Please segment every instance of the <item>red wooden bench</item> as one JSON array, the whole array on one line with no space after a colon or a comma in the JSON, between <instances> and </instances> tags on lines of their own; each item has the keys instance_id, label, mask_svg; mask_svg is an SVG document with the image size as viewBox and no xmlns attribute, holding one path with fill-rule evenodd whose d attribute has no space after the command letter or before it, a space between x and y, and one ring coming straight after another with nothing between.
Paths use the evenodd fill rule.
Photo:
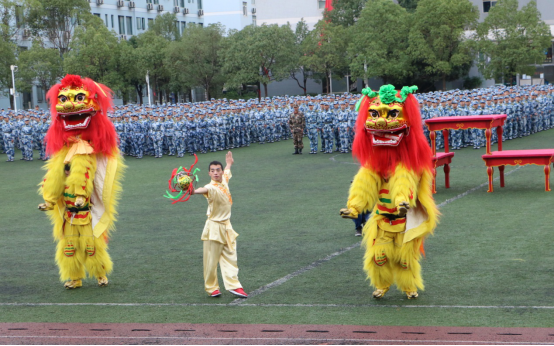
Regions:
<instances>
[{"instance_id":1,"label":"red wooden bench","mask_svg":"<svg viewBox=\"0 0 554 346\"><path fill-rule=\"evenodd\" d=\"M489 154L482 155L482 157L486 164L487 168L488 179L489 187L487 192L493 192L493 175L494 167L499 167L499 171L501 172L500 181L500 186L504 188L504 180L503 171L505 165L523 165L532 164L544 166L545 178L545 191L551 191L549 182L550 166L554 158L554 149L530 149L528 150L517 150L495 151Z\"/></svg>"},{"instance_id":2,"label":"red wooden bench","mask_svg":"<svg viewBox=\"0 0 554 346\"><path fill-rule=\"evenodd\" d=\"M450 164L454 155L454 152L439 152L432 158L433 162L433 173L432 192L436 194L436 177L437 171L436 173L437 168L444 165L445 181L445 187L448 188L450 187L449 180Z\"/></svg>"}]
</instances>

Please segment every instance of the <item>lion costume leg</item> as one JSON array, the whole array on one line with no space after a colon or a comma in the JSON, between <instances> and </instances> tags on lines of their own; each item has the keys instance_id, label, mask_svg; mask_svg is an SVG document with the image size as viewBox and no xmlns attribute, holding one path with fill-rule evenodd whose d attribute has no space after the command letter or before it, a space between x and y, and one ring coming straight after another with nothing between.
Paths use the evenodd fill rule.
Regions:
<instances>
[{"instance_id":1,"label":"lion costume leg","mask_svg":"<svg viewBox=\"0 0 554 346\"><path fill-rule=\"evenodd\" d=\"M107 251L108 247L104 237L97 238L92 235L92 229L90 229L90 233L81 237L81 245L84 252L85 261L84 263L89 274L97 279L100 286L105 286L108 284L107 275L110 274L113 268L113 263Z\"/></svg>"},{"instance_id":2,"label":"lion costume leg","mask_svg":"<svg viewBox=\"0 0 554 346\"><path fill-rule=\"evenodd\" d=\"M409 299L418 298L417 289L423 290L424 288L423 281L421 275L421 267L419 260L421 256L419 250L420 246L422 242L422 238L417 238L407 243L403 244L399 247L397 260L394 267L395 281L398 288L402 291L406 293ZM403 234L398 236L403 238Z\"/></svg>"},{"instance_id":3,"label":"lion costume leg","mask_svg":"<svg viewBox=\"0 0 554 346\"><path fill-rule=\"evenodd\" d=\"M65 222L63 229L64 234L62 239L57 243L56 258L56 262L59 268L60 278L61 281L66 281L68 280L77 282L86 277L84 263L85 260L80 241L80 231L82 231L83 226L77 225L72 225L68 222ZM81 287L78 282L77 286L68 288L72 288Z\"/></svg>"},{"instance_id":4,"label":"lion costume leg","mask_svg":"<svg viewBox=\"0 0 554 346\"><path fill-rule=\"evenodd\" d=\"M364 268L370 280L370 284L375 288L374 298L382 298L394 281L394 273L391 261L391 257L394 253L395 249L393 234L378 228L376 222L372 222L367 224L364 230L364 241L367 250L364 259Z\"/></svg>"}]
</instances>

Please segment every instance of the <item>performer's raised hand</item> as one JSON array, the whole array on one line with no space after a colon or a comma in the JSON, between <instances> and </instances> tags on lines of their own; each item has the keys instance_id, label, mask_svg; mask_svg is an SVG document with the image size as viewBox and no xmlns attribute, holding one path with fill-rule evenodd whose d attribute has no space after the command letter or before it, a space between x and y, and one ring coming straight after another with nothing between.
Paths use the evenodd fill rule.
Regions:
<instances>
[{"instance_id":1,"label":"performer's raised hand","mask_svg":"<svg viewBox=\"0 0 554 346\"><path fill-rule=\"evenodd\" d=\"M231 150L230 152L229 150L228 153L226 155L226 166L228 166L224 169L230 169L230 168L234 162L234 161Z\"/></svg>"}]
</instances>

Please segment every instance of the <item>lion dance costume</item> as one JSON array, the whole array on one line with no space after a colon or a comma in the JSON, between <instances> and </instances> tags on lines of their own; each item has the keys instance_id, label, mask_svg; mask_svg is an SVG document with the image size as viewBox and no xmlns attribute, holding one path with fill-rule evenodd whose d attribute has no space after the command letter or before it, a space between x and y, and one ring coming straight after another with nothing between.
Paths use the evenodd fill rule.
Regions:
<instances>
[{"instance_id":1,"label":"lion dance costume","mask_svg":"<svg viewBox=\"0 0 554 346\"><path fill-rule=\"evenodd\" d=\"M363 211L372 210L372 216L363 229L363 244L366 249L364 260L364 268L374 289L373 298L382 298L393 283L411 299L418 297L417 289L424 290L420 261L423 250L423 242L425 237L432 233L437 223L439 213L434 202L431 189L432 177L432 152L424 136L421 117L417 100L412 94L418 87L405 87L399 92L391 85L385 85L377 92L367 88L362 91L363 95L357 105L358 115L356 126L356 135L353 146L353 153L362 166L352 182L346 209L341 209L341 216L348 218L355 218Z\"/></svg>"},{"instance_id":2,"label":"lion dance costume","mask_svg":"<svg viewBox=\"0 0 554 346\"><path fill-rule=\"evenodd\" d=\"M107 250L107 244L117 214L115 210L121 189L122 172L125 167L117 146L118 138L113 125L107 116L108 110L112 109L112 92L109 88L90 79L68 74L62 81L51 88L46 95L51 105L52 123L46 135L47 151L51 157L45 166L46 174L39 190L45 202L39 206L39 210L47 210L54 227L54 237L57 242L56 258L61 280L65 282L65 288L70 289L81 287L87 272L98 280L99 286L106 286L108 282L107 276L112 270L113 265Z\"/></svg>"}]
</instances>

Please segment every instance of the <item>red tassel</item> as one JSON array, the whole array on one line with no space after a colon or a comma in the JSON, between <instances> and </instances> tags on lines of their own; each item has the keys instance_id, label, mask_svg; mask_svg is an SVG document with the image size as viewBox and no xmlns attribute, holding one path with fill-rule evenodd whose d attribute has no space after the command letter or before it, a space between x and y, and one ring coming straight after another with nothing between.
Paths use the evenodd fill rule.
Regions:
<instances>
[{"instance_id":1,"label":"red tassel","mask_svg":"<svg viewBox=\"0 0 554 346\"><path fill-rule=\"evenodd\" d=\"M424 242L423 239L419 249L420 252L425 258L426 256L424 248Z\"/></svg>"}]
</instances>

